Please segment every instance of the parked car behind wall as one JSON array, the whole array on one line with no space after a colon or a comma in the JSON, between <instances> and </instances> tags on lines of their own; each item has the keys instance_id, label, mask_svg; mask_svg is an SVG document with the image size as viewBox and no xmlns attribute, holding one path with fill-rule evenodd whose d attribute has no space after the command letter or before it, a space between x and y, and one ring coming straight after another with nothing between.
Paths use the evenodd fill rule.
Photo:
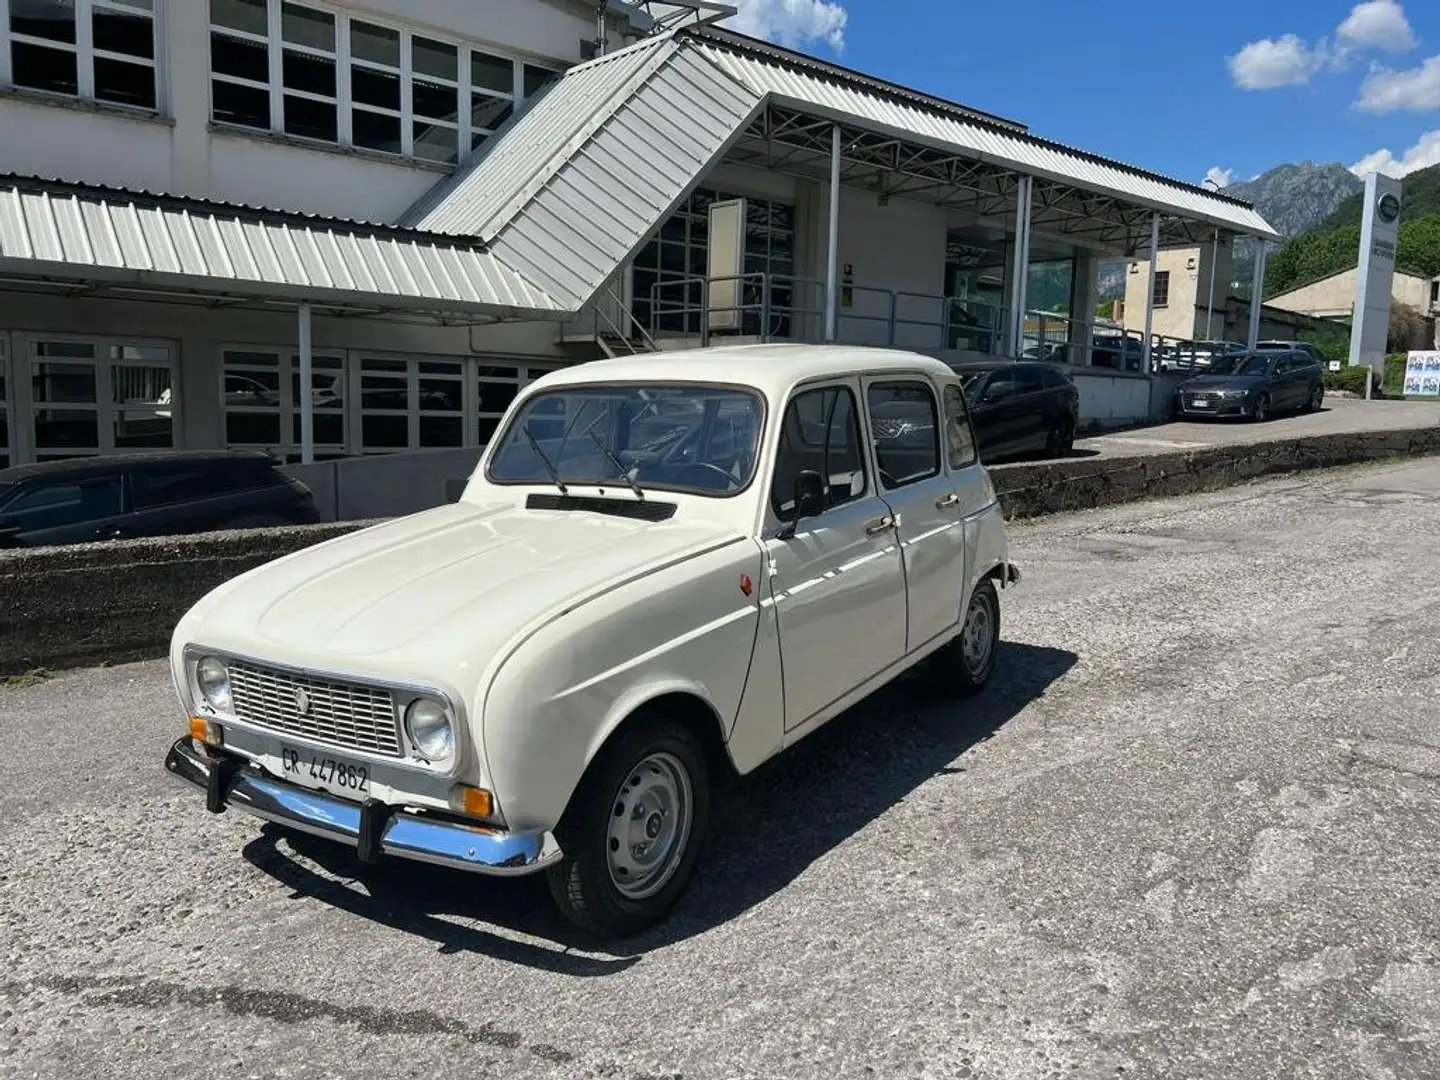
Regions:
<instances>
[{"instance_id":1,"label":"parked car behind wall","mask_svg":"<svg viewBox=\"0 0 1440 1080\"><path fill-rule=\"evenodd\" d=\"M966 363L955 367L965 391L983 462L1040 451L1051 457L1065 456L1072 448L1078 424L1078 389L1062 369L1046 362L996 362Z\"/></svg>"},{"instance_id":2,"label":"parked car behind wall","mask_svg":"<svg viewBox=\"0 0 1440 1080\"><path fill-rule=\"evenodd\" d=\"M132 537L174 535L226 529L313 523L320 521L310 488L280 472L276 461L264 454L220 451L125 455L67 459L0 470L0 546L51 546Z\"/></svg>"}]
</instances>

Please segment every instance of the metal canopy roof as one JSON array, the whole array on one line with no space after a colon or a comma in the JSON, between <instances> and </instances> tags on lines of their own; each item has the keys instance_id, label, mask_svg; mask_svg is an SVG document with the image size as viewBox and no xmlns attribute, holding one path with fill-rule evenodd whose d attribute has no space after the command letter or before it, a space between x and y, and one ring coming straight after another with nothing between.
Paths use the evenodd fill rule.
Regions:
<instances>
[{"instance_id":1,"label":"metal canopy roof","mask_svg":"<svg viewBox=\"0 0 1440 1080\"><path fill-rule=\"evenodd\" d=\"M484 237L496 256L567 306L582 307L629 258L710 169L728 156L776 165L777 146L803 166L806 154L828 154L830 124L839 122L845 135L846 183L876 182L876 189L993 214L1012 207L1018 175L1036 176L1035 223L1042 228L1132 250L1142 237L1147 244L1152 212L1167 218L1161 242L1188 242L1213 229L1272 238L1279 236L1255 209L1237 200L1034 137L1014 124L710 26L680 29L572 69L512 122L510 130L407 212L402 223L432 232ZM902 180L883 188L885 173Z\"/></svg>"},{"instance_id":2,"label":"metal canopy roof","mask_svg":"<svg viewBox=\"0 0 1440 1080\"><path fill-rule=\"evenodd\" d=\"M517 274L479 244L389 226L349 222L28 177L0 176L0 274L34 280L105 284L158 294L195 294L314 304L333 308L498 318L553 318L559 309L555 300Z\"/></svg>"}]
</instances>

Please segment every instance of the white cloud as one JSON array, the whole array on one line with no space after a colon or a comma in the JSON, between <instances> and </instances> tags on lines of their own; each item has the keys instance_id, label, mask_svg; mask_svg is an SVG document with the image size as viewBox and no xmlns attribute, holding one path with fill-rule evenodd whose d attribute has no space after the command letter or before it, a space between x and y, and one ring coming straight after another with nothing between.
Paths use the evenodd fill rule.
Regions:
<instances>
[{"instance_id":1,"label":"white cloud","mask_svg":"<svg viewBox=\"0 0 1440 1080\"><path fill-rule=\"evenodd\" d=\"M1440 163L1440 128L1423 134L1417 142L1398 158L1388 149L1379 150L1366 156L1350 167L1352 172L1362 178L1374 172L1379 172L1392 177L1402 178L1412 172Z\"/></svg>"},{"instance_id":2,"label":"white cloud","mask_svg":"<svg viewBox=\"0 0 1440 1080\"><path fill-rule=\"evenodd\" d=\"M1212 166L1206 173L1205 180L1214 184L1219 187L1223 188L1228 186L1232 182L1234 173L1233 169L1227 169L1216 166Z\"/></svg>"},{"instance_id":3,"label":"white cloud","mask_svg":"<svg viewBox=\"0 0 1440 1080\"><path fill-rule=\"evenodd\" d=\"M1236 84L1244 89L1253 90L1271 89L1306 83L1325 62L1325 51L1323 45L1312 48L1295 34L1287 34L1277 39L1262 39L1248 43L1236 54L1228 58L1227 65Z\"/></svg>"},{"instance_id":4,"label":"white cloud","mask_svg":"<svg viewBox=\"0 0 1440 1080\"><path fill-rule=\"evenodd\" d=\"M843 50L848 14L842 4L828 0L731 0L739 11L726 24L737 31L766 39L788 47L796 48L823 41L836 51Z\"/></svg>"},{"instance_id":5,"label":"white cloud","mask_svg":"<svg viewBox=\"0 0 1440 1080\"><path fill-rule=\"evenodd\" d=\"M1338 29L1338 35L1343 41L1362 47L1394 52L1404 52L1414 47L1416 42L1412 29L1401 5L1393 0L1367 0L1356 5Z\"/></svg>"},{"instance_id":6,"label":"white cloud","mask_svg":"<svg viewBox=\"0 0 1440 1080\"><path fill-rule=\"evenodd\" d=\"M1423 111L1440 108L1440 55L1428 58L1420 67L1403 70L1377 68L1368 75L1362 85L1358 106L1370 112L1385 113L1403 110Z\"/></svg>"}]
</instances>

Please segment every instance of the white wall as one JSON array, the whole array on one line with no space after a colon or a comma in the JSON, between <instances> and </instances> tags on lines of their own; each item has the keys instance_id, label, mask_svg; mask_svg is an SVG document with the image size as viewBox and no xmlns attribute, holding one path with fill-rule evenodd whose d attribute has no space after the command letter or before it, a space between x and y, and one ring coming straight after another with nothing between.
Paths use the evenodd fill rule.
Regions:
<instances>
[{"instance_id":1,"label":"white wall","mask_svg":"<svg viewBox=\"0 0 1440 1080\"><path fill-rule=\"evenodd\" d=\"M151 119L123 110L79 103L41 104L23 91L0 94L0 171L208 198L366 220L392 220L450 170L365 153L297 144L267 135L211 131L208 0L154 0L160 16L161 116ZM365 15L558 68L581 61L581 39L595 37L594 5L563 0L317 0L315 6Z\"/></svg>"}]
</instances>

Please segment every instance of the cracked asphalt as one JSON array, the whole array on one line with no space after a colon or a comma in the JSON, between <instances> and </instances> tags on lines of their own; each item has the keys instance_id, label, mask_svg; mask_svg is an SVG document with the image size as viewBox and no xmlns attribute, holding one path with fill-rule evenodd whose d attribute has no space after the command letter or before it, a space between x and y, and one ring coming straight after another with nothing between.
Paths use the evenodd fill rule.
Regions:
<instances>
[{"instance_id":1,"label":"cracked asphalt","mask_svg":"<svg viewBox=\"0 0 1440 1080\"><path fill-rule=\"evenodd\" d=\"M664 928L618 949L570 936L537 881L490 882L410 865L365 875L344 850L286 835L232 812L216 818L160 768L181 719L160 663L75 672L30 689L0 689L0 1076L116 1078L282 1077L851 1078L1426 1078L1440 1070L1440 458L1290 478L1202 496L1043 519L1010 534L1027 579L1004 597L1005 645L997 680L983 698L961 707L936 701L913 679L882 692L722 798L712 848L692 892Z\"/></svg>"}]
</instances>

